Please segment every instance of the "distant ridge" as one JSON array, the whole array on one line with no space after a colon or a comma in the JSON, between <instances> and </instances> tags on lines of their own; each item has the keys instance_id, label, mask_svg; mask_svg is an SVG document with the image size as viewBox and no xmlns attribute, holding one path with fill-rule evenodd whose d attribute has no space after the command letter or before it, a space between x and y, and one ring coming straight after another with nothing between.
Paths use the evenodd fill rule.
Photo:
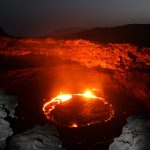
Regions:
<instances>
[{"instance_id":1,"label":"distant ridge","mask_svg":"<svg viewBox=\"0 0 150 150\"><path fill-rule=\"evenodd\" d=\"M60 38L65 39L85 39L96 42L107 43L130 43L135 44L139 46L150 46L150 24L130 24L128 25L112 27L99 27L84 31L78 32L79 33L68 34L61 36L53 36L53 38L60 39Z\"/></svg>"},{"instance_id":2,"label":"distant ridge","mask_svg":"<svg viewBox=\"0 0 150 150\"><path fill-rule=\"evenodd\" d=\"M1 27L0 29L0 36L9 36Z\"/></svg>"},{"instance_id":3,"label":"distant ridge","mask_svg":"<svg viewBox=\"0 0 150 150\"><path fill-rule=\"evenodd\" d=\"M61 28L53 31L49 34L47 35L50 36L55 36L53 37L58 36L63 36L67 34L72 34L84 31L88 30L86 29L88 28L76 27L67 27L69 28L65 27L67 28Z\"/></svg>"}]
</instances>

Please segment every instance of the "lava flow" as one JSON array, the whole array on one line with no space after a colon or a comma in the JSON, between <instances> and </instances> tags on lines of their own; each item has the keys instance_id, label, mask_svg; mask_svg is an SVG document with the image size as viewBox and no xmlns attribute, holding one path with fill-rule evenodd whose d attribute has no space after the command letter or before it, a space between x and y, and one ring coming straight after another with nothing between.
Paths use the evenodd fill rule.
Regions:
<instances>
[{"instance_id":1,"label":"lava flow","mask_svg":"<svg viewBox=\"0 0 150 150\"><path fill-rule=\"evenodd\" d=\"M114 115L114 110L112 105L110 104L103 98L95 96L91 91L86 91L85 93L81 94L61 94L57 96L44 104L43 109L44 114L46 115L47 119L55 122L62 125L70 127L79 127L93 124L102 122L106 122L111 119Z\"/></svg>"}]
</instances>

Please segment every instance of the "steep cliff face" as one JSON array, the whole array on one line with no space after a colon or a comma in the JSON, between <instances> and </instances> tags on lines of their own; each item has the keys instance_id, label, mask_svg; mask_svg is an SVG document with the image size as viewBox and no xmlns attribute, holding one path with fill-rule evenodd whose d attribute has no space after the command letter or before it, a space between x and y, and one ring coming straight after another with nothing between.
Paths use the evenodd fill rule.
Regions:
<instances>
[{"instance_id":1,"label":"steep cliff face","mask_svg":"<svg viewBox=\"0 0 150 150\"><path fill-rule=\"evenodd\" d=\"M4 67L4 70L7 70L7 68L12 67L16 68L16 64L22 66L26 68L29 67L37 67L46 65L47 66L51 66L50 58L56 58L55 63L61 63L61 61L66 61L68 60L79 63L82 66L98 70L100 76L101 75L105 74L106 77L103 79L105 80L109 79L109 85L116 90L120 91L120 85L123 87L125 92L132 96L136 99L144 102L147 107L150 107L150 100L149 102L150 94L150 80L149 76L150 70L150 48L148 47L139 48L134 45L128 44L114 44L108 43L110 44L93 43L89 41L83 40L61 40L57 41L49 38L37 39L28 38L24 39L0 38L0 52L2 56L8 56L1 59L1 63ZM115 81L119 84L114 85L113 81ZM11 65L7 62L12 62Z\"/></svg>"}]
</instances>

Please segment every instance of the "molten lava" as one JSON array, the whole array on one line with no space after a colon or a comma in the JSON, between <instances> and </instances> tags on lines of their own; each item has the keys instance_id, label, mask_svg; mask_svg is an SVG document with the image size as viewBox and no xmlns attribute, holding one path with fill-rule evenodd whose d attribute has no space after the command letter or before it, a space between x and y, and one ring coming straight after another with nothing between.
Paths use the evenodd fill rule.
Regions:
<instances>
[{"instance_id":1,"label":"molten lava","mask_svg":"<svg viewBox=\"0 0 150 150\"><path fill-rule=\"evenodd\" d=\"M88 90L89 91L85 91L85 93L81 94L64 94L60 93L59 95L45 103L43 107L43 111L49 121L50 120L62 124L66 124L66 126L71 127L79 127L87 125L89 125L101 122L103 121L106 122L111 119L114 115L114 110L111 104L110 104L103 98L95 96L92 92Z\"/></svg>"},{"instance_id":2,"label":"molten lava","mask_svg":"<svg viewBox=\"0 0 150 150\"><path fill-rule=\"evenodd\" d=\"M85 91L85 93L83 95L84 97L89 98L96 98L96 96L89 91Z\"/></svg>"},{"instance_id":3,"label":"molten lava","mask_svg":"<svg viewBox=\"0 0 150 150\"><path fill-rule=\"evenodd\" d=\"M72 96L71 94L60 94L62 95L58 95L56 98L61 100L61 102L64 102L69 100L73 97Z\"/></svg>"}]
</instances>

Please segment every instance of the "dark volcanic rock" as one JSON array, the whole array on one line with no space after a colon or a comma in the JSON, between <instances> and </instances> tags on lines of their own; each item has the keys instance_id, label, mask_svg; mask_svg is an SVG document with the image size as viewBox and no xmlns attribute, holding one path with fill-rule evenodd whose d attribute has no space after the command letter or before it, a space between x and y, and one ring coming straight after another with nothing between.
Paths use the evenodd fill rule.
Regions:
<instances>
[{"instance_id":1,"label":"dark volcanic rock","mask_svg":"<svg viewBox=\"0 0 150 150\"><path fill-rule=\"evenodd\" d=\"M12 128L11 130L9 122L2 118L0 118L0 149L4 149L6 144L6 138L12 135L13 133Z\"/></svg>"},{"instance_id":2,"label":"dark volcanic rock","mask_svg":"<svg viewBox=\"0 0 150 150\"><path fill-rule=\"evenodd\" d=\"M107 43L133 43L140 46L150 46L149 40L150 36L150 24L130 24L128 25L112 27L103 27L95 28L81 32L72 34L66 34L66 35L62 37L57 36L56 38L61 39L59 38L66 39L84 39L96 42Z\"/></svg>"},{"instance_id":3,"label":"dark volcanic rock","mask_svg":"<svg viewBox=\"0 0 150 150\"><path fill-rule=\"evenodd\" d=\"M8 150L61 150L62 148L61 142L60 141L57 136L58 136L58 134L56 130L53 126L46 125L42 127L37 125L32 129L26 131L20 134L13 136L10 140L9 147L8 145Z\"/></svg>"},{"instance_id":4,"label":"dark volcanic rock","mask_svg":"<svg viewBox=\"0 0 150 150\"><path fill-rule=\"evenodd\" d=\"M150 148L150 144L149 146L150 140L150 116L148 117L129 117L127 120L127 124L123 127L122 134L121 133L120 137L114 139L114 142L110 145L109 150L149 150Z\"/></svg>"},{"instance_id":5,"label":"dark volcanic rock","mask_svg":"<svg viewBox=\"0 0 150 150\"><path fill-rule=\"evenodd\" d=\"M17 106L16 97L10 95L6 95L0 94L0 117L4 117L2 118L9 116L13 118L15 117L15 107Z\"/></svg>"},{"instance_id":6,"label":"dark volcanic rock","mask_svg":"<svg viewBox=\"0 0 150 150\"><path fill-rule=\"evenodd\" d=\"M7 34L4 30L0 28L0 36L9 36Z\"/></svg>"},{"instance_id":7,"label":"dark volcanic rock","mask_svg":"<svg viewBox=\"0 0 150 150\"><path fill-rule=\"evenodd\" d=\"M16 104L16 98L12 96L8 95L3 95L5 94L0 93L0 149L3 149L5 146L6 138L12 135L13 133L12 128L11 130L9 122L5 120L7 117L11 117L13 118L14 116Z\"/></svg>"}]
</instances>

